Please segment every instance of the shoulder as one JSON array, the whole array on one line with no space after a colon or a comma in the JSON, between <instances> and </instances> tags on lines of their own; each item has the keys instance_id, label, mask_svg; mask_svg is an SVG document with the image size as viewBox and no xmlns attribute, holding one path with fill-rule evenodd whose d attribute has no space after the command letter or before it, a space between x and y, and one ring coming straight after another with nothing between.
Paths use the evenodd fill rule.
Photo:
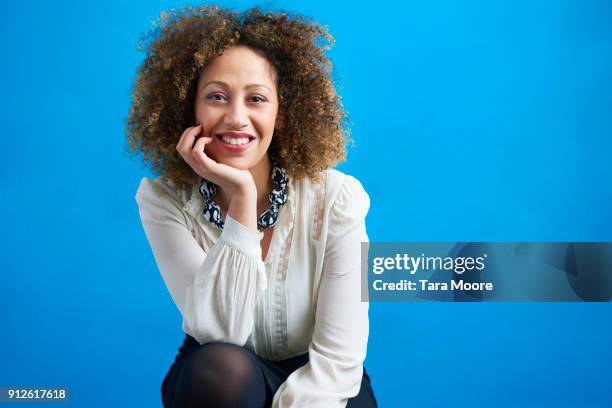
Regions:
<instances>
[{"instance_id":1,"label":"shoulder","mask_svg":"<svg viewBox=\"0 0 612 408\"><path fill-rule=\"evenodd\" d=\"M315 177L305 176L296 182L292 180L292 186L302 192L302 199L310 201L318 197L323 200L325 207L331 207L341 195L343 198L352 197L369 201L369 197L363 186L359 180L353 176L333 168L328 168L316 174Z\"/></svg>"},{"instance_id":2,"label":"shoulder","mask_svg":"<svg viewBox=\"0 0 612 408\"><path fill-rule=\"evenodd\" d=\"M143 177L136 192L135 198L139 206L150 204L155 204L165 206L170 205L174 207L182 208L191 196L191 188L189 192L182 188L178 188L172 180L163 175L156 178Z\"/></svg>"},{"instance_id":3,"label":"shoulder","mask_svg":"<svg viewBox=\"0 0 612 408\"><path fill-rule=\"evenodd\" d=\"M369 209L370 203L369 196L358 179L337 169L328 168L318 173L315 177L306 176L291 185L296 189L297 197L298 214L306 220L312 219L312 236L314 241L318 241L322 237L337 230L341 231L348 226L354 225L363 221Z\"/></svg>"},{"instance_id":4,"label":"shoulder","mask_svg":"<svg viewBox=\"0 0 612 408\"><path fill-rule=\"evenodd\" d=\"M331 208L336 207L343 207L351 205L361 207L365 207L369 208L370 203L370 199L368 194L360 181L353 176L332 168L324 170L326 182L326 198L327 206Z\"/></svg>"},{"instance_id":5,"label":"shoulder","mask_svg":"<svg viewBox=\"0 0 612 408\"><path fill-rule=\"evenodd\" d=\"M329 169L325 170L325 208L326 218L330 233L340 233L346 229L349 229L364 221L370 207L370 198L362 184L356 177L342 172L336 169Z\"/></svg>"}]
</instances>

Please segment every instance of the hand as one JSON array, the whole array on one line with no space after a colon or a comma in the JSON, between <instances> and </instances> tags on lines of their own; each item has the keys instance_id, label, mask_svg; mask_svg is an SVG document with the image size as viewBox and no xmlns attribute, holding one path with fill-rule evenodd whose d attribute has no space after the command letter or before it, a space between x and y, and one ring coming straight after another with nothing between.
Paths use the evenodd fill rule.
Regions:
<instances>
[{"instance_id":1,"label":"hand","mask_svg":"<svg viewBox=\"0 0 612 408\"><path fill-rule=\"evenodd\" d=\"M183 133L176 147L177 150L182 157L199 176L212 182L228 192L230 196L246 194L256 194L256 189L254 181L250 171L246 170L240 170L224 164L215 161L206 155L205 150L205 145L211 142L214 138L210 137L200 136L202 132L202 125L201 124L187 128Z\"/></svg>"}]
</instances>

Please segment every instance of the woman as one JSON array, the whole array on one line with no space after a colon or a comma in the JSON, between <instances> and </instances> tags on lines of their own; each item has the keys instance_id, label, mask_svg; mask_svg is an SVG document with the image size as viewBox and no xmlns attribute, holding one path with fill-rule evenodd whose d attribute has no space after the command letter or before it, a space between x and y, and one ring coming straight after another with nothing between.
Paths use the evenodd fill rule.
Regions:
<instances>
[{"instance_id":1,"label":"woman","mask_svg":"<svg viewBox=\"0 0 612 408\"><path fill-rule=\"evenodd\" d=\"M319 24L283 14L263 13L257 8L240 13L216 7L186 8L163 16L163 23L146 47L147 56L138 73L126 129L132 152L140 153L160 176L154 180L143 178L136 196L143 226L162 277L182 317L186 338L162 384L162 399L164 407L306 407L377 406L364 365L368 335L368 303L360 300L360 245L367 240L365 221L370 199L357 180L329 167L345 159L345 114L330 77L331 65L324 52L333 39Z\"/></svg>"}]
</instances>

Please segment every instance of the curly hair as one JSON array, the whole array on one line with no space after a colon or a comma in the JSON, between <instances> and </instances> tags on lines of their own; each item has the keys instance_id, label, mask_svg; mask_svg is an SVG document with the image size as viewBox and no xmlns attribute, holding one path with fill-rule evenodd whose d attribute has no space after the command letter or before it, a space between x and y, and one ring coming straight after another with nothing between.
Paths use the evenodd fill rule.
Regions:
<instances>
[{"instance_id":1,"label":"curly hair","mask_svg":"<svg viewBox=\"0 0 612 408\"><path fill-rule=\"evenodd\" d=\"M270 157L297 179L307 176L316 178L320 171L345 160L347 143L351 141L347 115L332 80L332 64L324 53L334 45L334 39L324 27L301 16L290 15L286 13L262 12L258 6L240 13L216 6L203 6L198 8L188 7L161 13L155 28L140 38L138 49L146 52L146 58L138 70L132 93L132 102L126 124L128 152L143 155L143 161L149 164L153 173L165 175L180 187L194 184L199 178L175 149L182 131L195 124L194 102L200 73L211 60L233 45L244 45L263 53L276 70L278 86L279 110L283 118L281 125L276 129L268 152Z\"/></svg>"}]
</instances>

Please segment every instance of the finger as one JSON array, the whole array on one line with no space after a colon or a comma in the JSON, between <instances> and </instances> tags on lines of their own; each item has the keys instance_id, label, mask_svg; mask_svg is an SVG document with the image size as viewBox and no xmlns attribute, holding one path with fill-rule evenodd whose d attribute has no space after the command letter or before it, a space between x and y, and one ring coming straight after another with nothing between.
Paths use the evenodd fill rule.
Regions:
<instances>
[{"instance_id":1,"label":"finger","mask_svg":"<svg viewBox=\"0 0 612 408\"><path fill-rule=\"evenodd\" d=\"M205 149L205 145L213 141L213 137L207 136L202 136L198 138L197 139L191 150L194 152L203 152Z\"/></svg>"},{"instance_id":2,"label":"finger","mask_svg":"<svg viewBox=\"0 0 612 408\"><path fill-rule=\"evenodd\" d=\"M184 146L183 148L185 136L192 128L193 127L187 127L182 133L176 146L176 149L181 155L184 150Z\"/></svg>"},{"instance_id":3,"label":"finger","mask_svg":"<svg viewBox=\"0 0 612 408\"><path fill-rule=\"evenodd\" d=\"M183 152L188 153L189 150L192 149L195 140L198 135L202 132L202 128L201 124L200 124L193 127L189 128L184 132L184 136L182 137L181 148Z\"/></svg>"},{"instance_id":4,"label":"finger","mask_svg":"<svg viewBox=\"0 0 612 408\"><path fill-rule=\"evenodd\" d=\"M194 141L196 136L201 133L202 129L201 123L197 125L186 129L185 129L178 143L176 148L179 152L183 154L187 154L189 150L193 147Z\"/></svg>"},{"instance_id":5,"label":"finger","mask_svg":"<svg viewBox=\"0 0 612 408\"><path fill-rule=\"evenodd\" d=\"M200 137L196 142L191 152L193 158L207 167L210 167L211 164L214 164L214 162L205 152L205 145L211 142L214 139L211 137Z\"/></svg>"}]
</instances>

